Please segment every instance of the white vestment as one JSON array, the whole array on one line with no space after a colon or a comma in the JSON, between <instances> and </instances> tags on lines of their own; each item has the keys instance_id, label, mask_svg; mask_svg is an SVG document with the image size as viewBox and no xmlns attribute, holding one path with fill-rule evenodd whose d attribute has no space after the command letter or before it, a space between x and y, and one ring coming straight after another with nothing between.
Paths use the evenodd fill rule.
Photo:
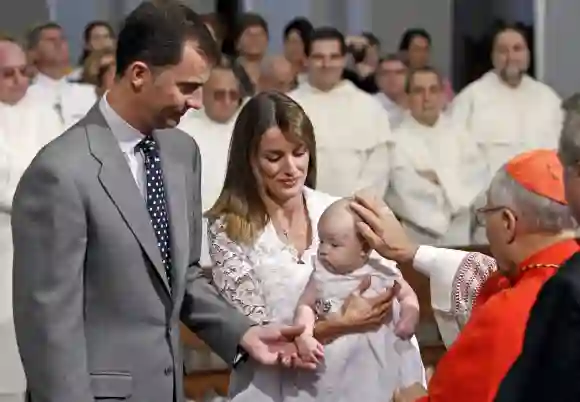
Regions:
<instances>
[{"instance_id":1,"label":"white vestment","mask_svg":"<svg viewBox=\"0 0 580 402\"><path fill-rule=\"evenodd\" d=\"M409 114L393 134L396 140L392 153L391 183L385 197L387 203L393 211L402 221L409 234L418 244L449 245L466 245L470 243L471 225L471 205L478 194L485 189L488 180L486 164L478 154L477 149L465 131L442 114L436 124L432 127L421 124ZM429 179L425 172L436 175L438 184Z\"/></svg>"},{"instance_id":2,"label":"white vestment","mask_svg":"<svg viewBox=\"0 0 580 402\"><path fill-rule=\"evenodd\" d=\"M316 231L313 231L311 244L302 256L298 256L296 249L282 240L270 221L252 245L239 244L232 241L225 232L222 221L218 220L210 225L209 235L212 257L215 266L212 270L213 283L222 295L251 319L257 322L265 322L270 321L281 324L293 323L294 313L299 299L313 271L312 260L316 254L319 242ZM302 373L298 370L291 370L276 366L262 366L251 359L234 370L230 383L230 392L233 402L304 402L312 399L312 390L296 387ZM305 188L304 195L311 226L315 228L322 213L337 198ZM332 394L332 402L351 402L353 399L343 395ZM414 337L411 344L418 350L418 345ZM390 396L383 395L383 399L388 401ZM348 379L354 382L358 377Z\"/></svg>"},{"instance_id":3,"label":"white vestment","mask_svg":"<svg viewBox=\"0 0 580 402\"><path fill-rule=\"evenodd\" d=\"M374 95L376 99L380 102L383 107L387 112L389 116L390 126L392 130L395 130L401 123L407 114L407 110L403 108L398 104L392 100L385 94L381 92L379 92Z\"/></svg>"},{"instance_id":4,"label":"white vestment","mask_svg":"<svg viewBox=\"0 0 580 402\"><path fill-rule=\"evenodd\" d=\"M33 85L30 86L29 91L30 95L34 96L41 101L53 108L61 120L62 128L63 132L84 117L97 100L97 95L94 86L89 84L70 82L67 77L63 78L59 80L55 80L43 74L39 73L35 78Z\"/></svg>"},{"instance_id":5,"label":"white vestment","mask_svg":"<svg viewBox=\"0 0 580 402\"><path fill-rule=\"evenodd\" d=\"M399 303L395 300L392 320L376 331L346 335L324 346L324 362L316 372L298 372L297 388L310 391L301 401L332 402L336 400L353 401L357 400L373 402L388 401L396 389L410 386L415 383L425 383L425 374L420 352L412 342L399 339L394 332L395 323L399 318ZM323 317L327 314L340 312L343 303L368 275L371 279L371 286L363 295L367 297L375 296L392 286L397 279L401 279L401 274L394 263L377 257L371 257L369 263L349 274L339 275L329 272L314 258L314 267L313 279L317 289L318 305L326 308L317 311Z\"/></svg>"},{"instance_id":6,"label":"white vestment","mask_svg":"<svg viewBox=\"0 0 580 402\"><path fill-rule=\"evenodd\" d=\"M413 267L429 278L431 303L441 336L447 348L451 346L470 317L472 308L482 286L485 282L497 269L496 260L484 254L427 246L420 246L414 256Z\"/></svg>"},{"instance_id":7,"label":"white vestment","mask_svg":"<svg viewBox=\"0 0 580 402\"><path fill-rule=\"evenodd\" d=\"M561 101L557 94L548 86L526 75L517 88L511 88L502 81L495 72L490 71L464 89L453 101L451 115L455 122L462 125L469 131L487 160L491 178L501 166L514 156L522 152L538 148L557 149L563 117L561 109Z\"/></svg>"},{"instance_id":8,"label":"white vestment","mask_svg":"<svg viewBox=\"0 0 580 402\"><path fill-rule=\"evenodd\" d=\"M221 193L225 176L227 165L229 148L235 120L235 116L230 119L227 123L219 123L212 120L202 111L197 111L192 109L182 118L178 127L196 140L200 151L202 163L201 193L202 197L202 209L204 212L211 208ZM207 237L203 236L200 262L202 266L209 266L211 263L207 242ZM203 219L204 233L206 229L206 219Z\"/></svg>"},{"instance_id":9,"label":"white vestment","mask_svg":"<svg viewBox=\"0 0 580 402\"><path fill-rule=\"evenodd\" d=\"M392 140L388 114L374 97L358 89L350 81L344 80L328 92L320 91L305 82L288 95L301 105L313 124L317 148L317 189L338 197L350 196L358 190L368 189L378 196L382 196L388 184L389 168L389 150Z\"/></svg>"},{"instance_id":10,"label":"white vestment","mask_svg":"<svg viewBox=\"0 0 580 402\"><path fill-rule=\"evenodd\" d=\"M61 126L55 114L44 104L37 102L27 94L20 102L13 106L0 103L0 394L21 393L25 391L25 378L17 348L12 313L12 240L10 220L13 196L20 178L40 148L57 136L61 134Z\"/></svg>"}]
</instances>

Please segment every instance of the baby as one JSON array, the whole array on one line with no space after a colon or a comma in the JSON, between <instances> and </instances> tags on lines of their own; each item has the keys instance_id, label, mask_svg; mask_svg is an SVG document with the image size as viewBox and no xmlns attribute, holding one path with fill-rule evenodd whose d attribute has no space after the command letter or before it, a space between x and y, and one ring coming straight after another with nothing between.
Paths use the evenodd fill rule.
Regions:
<instances>
[{"instance_id":1,"label":"baby","mask_svg":"<svg viewBox=\"0 0 580 402\"><path fill-rule=\"evenodd\" d=\"M394 264L378 256L357 233L355 225L358 219L350 208L351 199L341 199L330 205L323 213L318 223L319 246L318 253L313 262L314 271L298 303L295 315L295 324L305 326L305 331L296 341L300 358L311 362L324 363L323 375L316 380L323 389L318 389L319 400L329 399L328 388L340 389L341 399L350 392L358 400L389 400L384 395L390 395L398 387L411 385L416 382L424 382L424 371L417 345L410 342L419 319L419 307L417 297ZM370 277L370 285L363 295L372 296L392 287L395 294L392 323L387 322L377 331L344 336L324 347L313 336L314 325L317 317L322 319L331 314L339 312L346 298ZM356 380L347 379L347 370ZM361 398L361 392L369 399Z\"/></svg>"}]
</instances>

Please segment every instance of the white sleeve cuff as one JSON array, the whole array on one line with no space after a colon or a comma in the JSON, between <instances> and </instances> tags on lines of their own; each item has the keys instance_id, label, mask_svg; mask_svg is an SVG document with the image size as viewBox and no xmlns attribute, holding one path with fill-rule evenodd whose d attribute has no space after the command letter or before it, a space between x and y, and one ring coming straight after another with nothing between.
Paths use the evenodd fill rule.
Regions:
<instances>
[{"instance_id":1,"label":"white sleeve cuff","mask_svg":"<svg viewBox=\"0 0 580 402\"><path fill-rule=\"evenodd\" d=\"M451 311L452 302L453 282L456 273L462 262L468 254L468 252L429 246L420 246L415 255L413 262L413 267L419 272L427 276L430 280L431 302L433 309L447 312Z\"/></svg>"}]
</instances>

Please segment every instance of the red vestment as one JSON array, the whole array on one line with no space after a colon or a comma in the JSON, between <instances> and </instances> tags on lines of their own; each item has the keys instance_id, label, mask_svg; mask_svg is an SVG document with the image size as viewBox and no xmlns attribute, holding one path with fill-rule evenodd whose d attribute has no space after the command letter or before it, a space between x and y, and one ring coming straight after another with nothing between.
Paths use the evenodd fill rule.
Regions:
<instances>
[{"instance_id":1,"label":"red vestment","mask_svg":"<svg viewBox=\"0 0 580 402\"><path fill-rule=\"evenodd\" d=\"M438 364L428 388L429 396L421 398L416 402L493 402L501 381L521 352L525 330L530 311L542 286L556 272L557 268L551 267L534 267L521 272L512 282L507 282L496 276L489 277L492 281L482 288L482 292L478 297L470 318L456 340ZM548 247L522 262L519 269L538 264L547 264L560 265L580 249L576 240L566 240ZM492 288L497 290L494 295Z\"/></svg>"}]
</instances>

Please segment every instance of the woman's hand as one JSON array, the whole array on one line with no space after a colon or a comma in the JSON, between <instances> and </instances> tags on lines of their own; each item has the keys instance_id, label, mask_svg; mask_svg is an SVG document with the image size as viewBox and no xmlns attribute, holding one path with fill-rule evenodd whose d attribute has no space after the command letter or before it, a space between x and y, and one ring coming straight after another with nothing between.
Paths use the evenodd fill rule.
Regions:
<instances>
[{"instance_id":1,"label":"woman's hand","mask_svg":"<svg viewBox=\"0 0 580 402\"><path fill-rule=\"evenodd\" d=\"M373 297L363 297L362 295L369 287L371 282L368 276L349 297L345 301L340 314L329 317L328 319L317 322L315 328L315 337L322 343L328 343L337 338L347 334L368 332L377 330L380 326L389 321L392 314L392 301L396 294L396 289L392 288L388 289L380 295Z\"/></svg>"},{"instance_id":2,"label":"woman's hand","mask_svg":"<svg viewBox=\"0 0 580 402\"><path fill-rule=\"evenodd\" d=\"M418 248L408 237L395 216L385 203L380 200L368 195L357 194L351 205L352 210L360 217L361 221L357 222L357 229L373 249L377 251L383 257L394 261L401 264L411 263Z\"/></svg>"},{"instance_id":3,"label":"woman's hand","mask_svg":"<svg viewBox=\"0 0 580 402\"><path fill-rule=\"evenodd\" d=\"M345 301L342 308L342 313L341 320L349 329L349 333L354 333L367 332L376 330L382 325L390 321L392 314L392 303L393 299L396 295L396 287L389 288L383 293L377 296L367 298L361 295L370 287L371 281L369 276L362 281L358 287Z\"/></svg>"}]
</instances>

